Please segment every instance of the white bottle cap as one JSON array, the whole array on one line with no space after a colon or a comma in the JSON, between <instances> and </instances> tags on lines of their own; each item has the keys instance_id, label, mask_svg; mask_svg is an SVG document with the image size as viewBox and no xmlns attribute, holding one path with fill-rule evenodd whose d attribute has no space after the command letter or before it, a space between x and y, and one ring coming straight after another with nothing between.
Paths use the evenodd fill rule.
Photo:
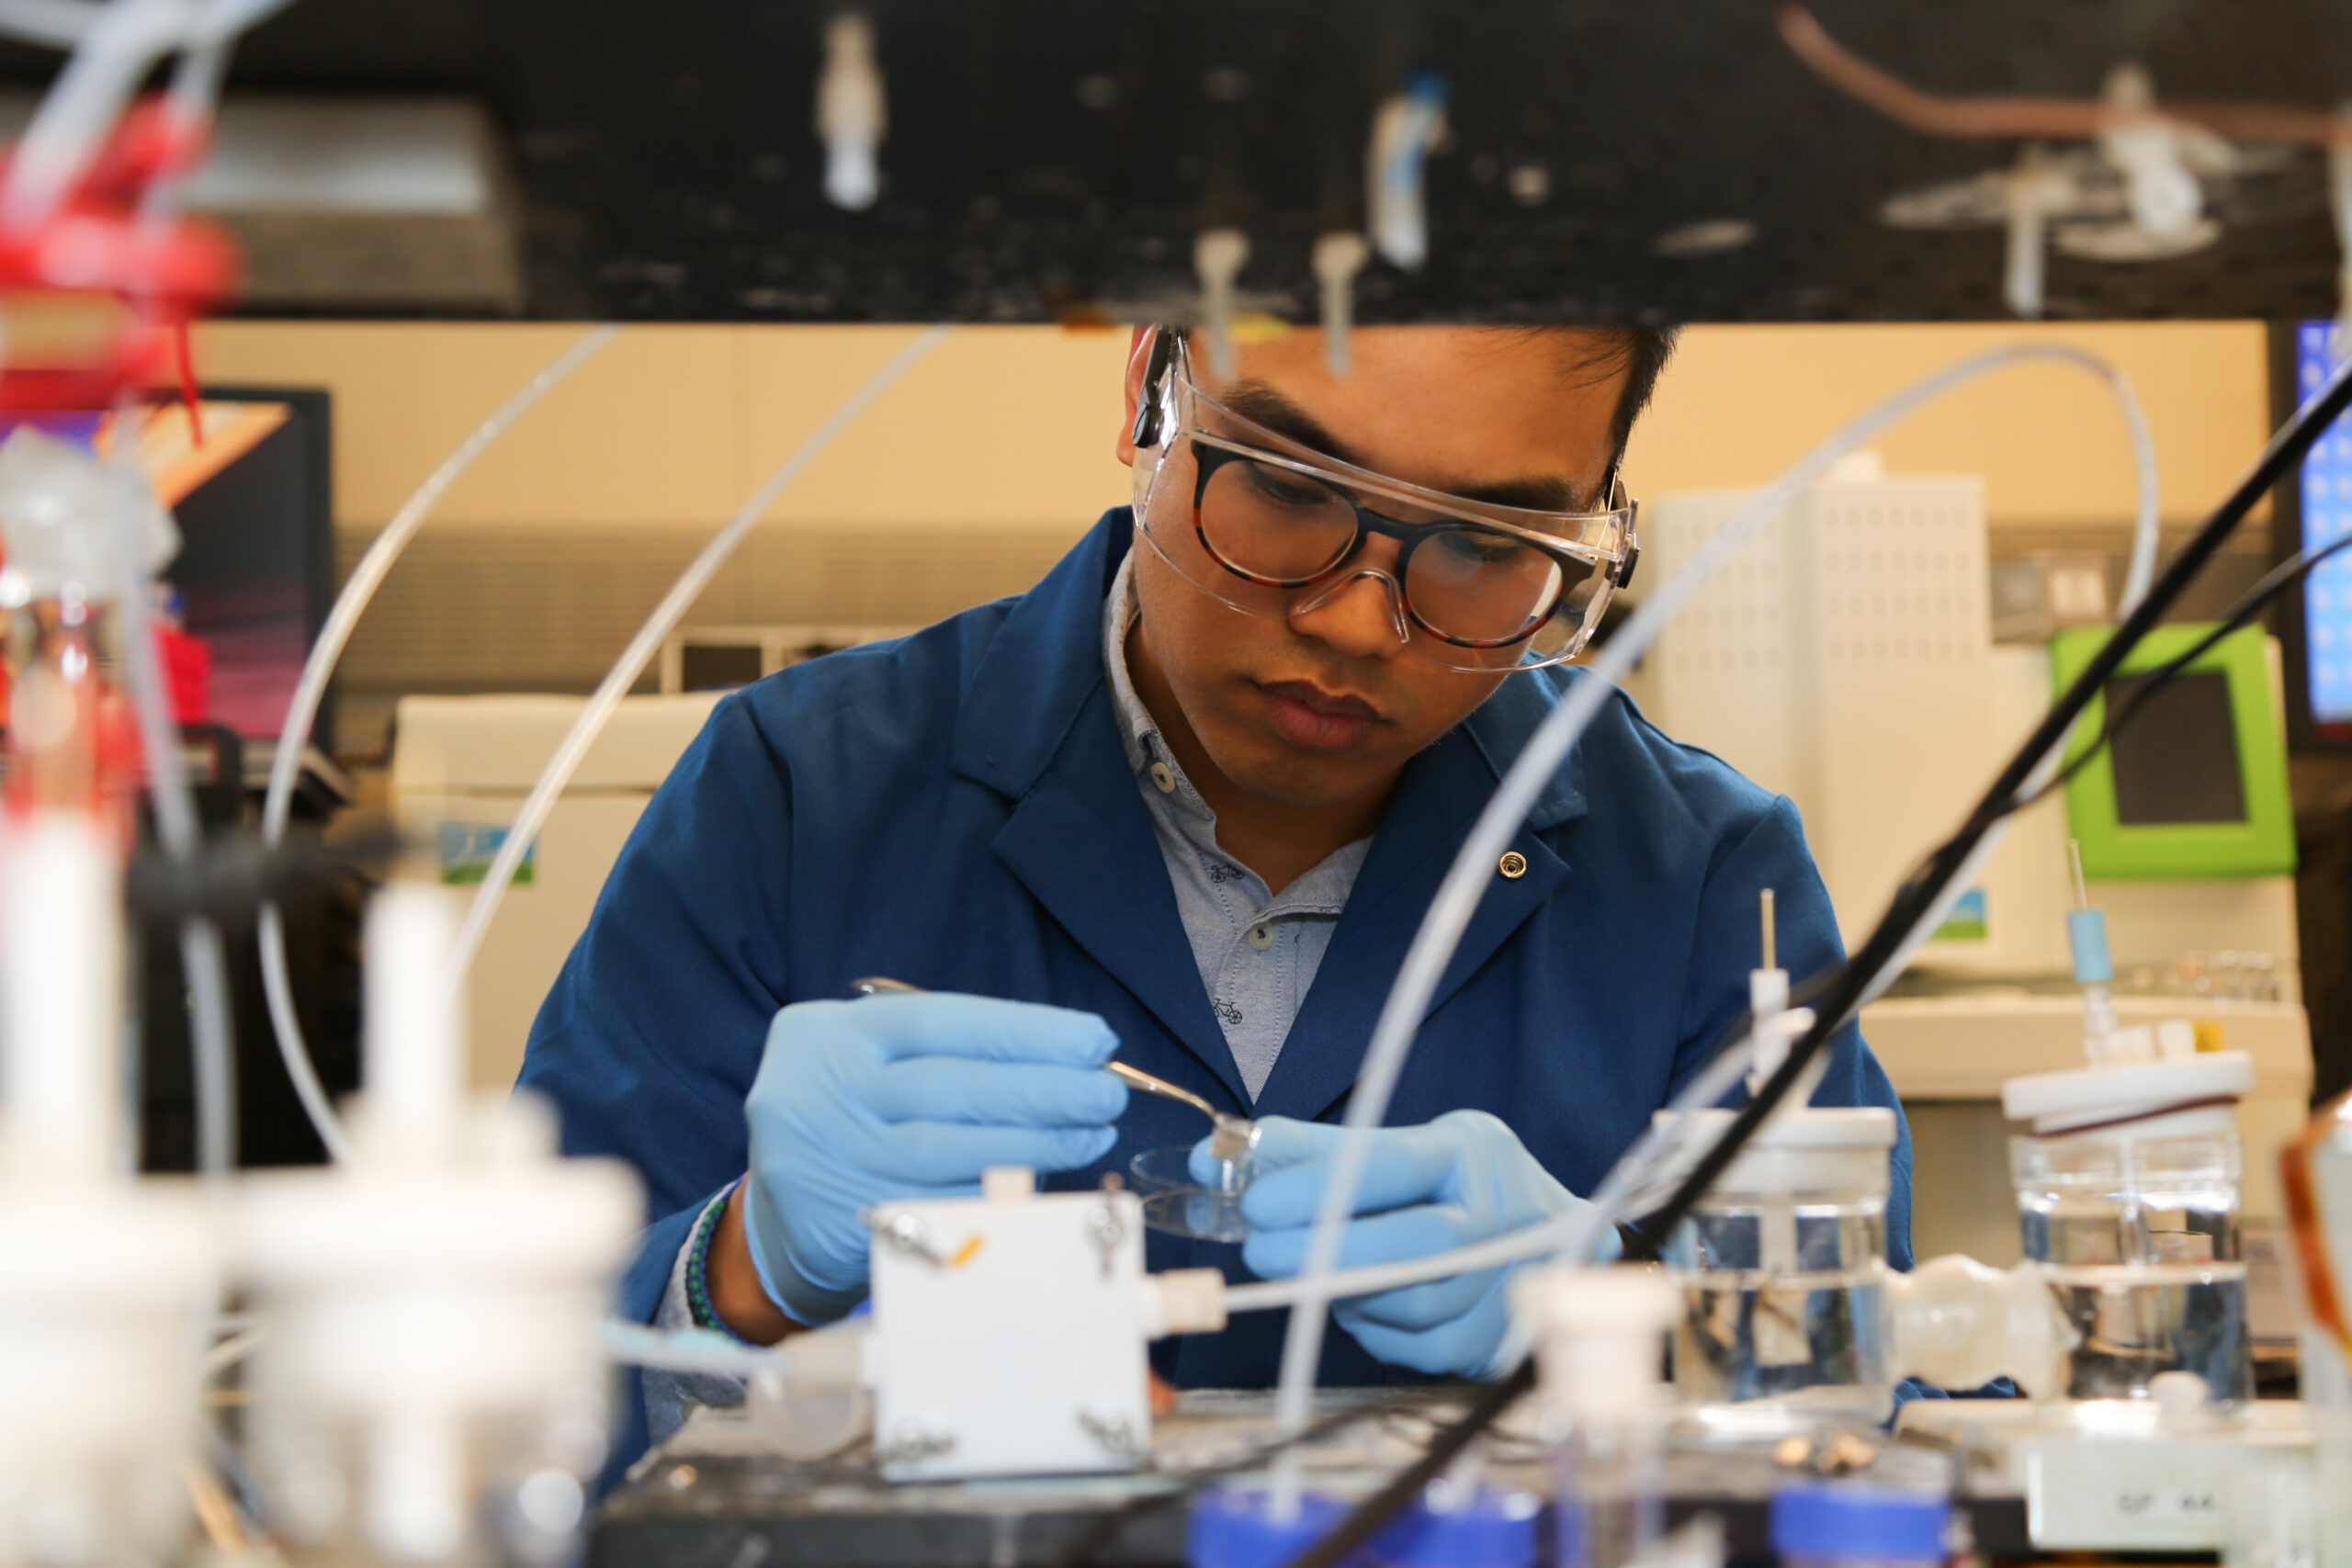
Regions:
<instances>
[{"instance_id":1,"label":"white bottle cap","mask_svg":"<svg viewBox=\"0 0 2352 1568\"><path fill-rule=\"evenodd\" d=\"M1554 1267L1522 1271L1511 1286L1515 1311L1533 1333L1543 1400L1556 1412L1576 1419L1614 1417L1658 1404L1663 1393L1663 1338L1681 1306L1680 1292L1662 1271L1649 1268L1620 1266L1599 1268Z\"/></svg>"},{"instance_id":2,"label":"white bottle cap","mask_svg":"<svg viewBox=\"0 0 2352 1568\"><path fill-rule=\"evenodd\" d=\"M1894 1112L1883 1107L1804 1108L1780 1111L1764 1123L1714 1184L1724 1191L1783 1193L1888 1190L1890 1180L1888 1154L1898 1139ZM1669 1158L1668 1173L1685 1171L1726 1132L1736 1113L1722 1109L1689 1112L1687 1121L1666 1110L1655 1113L1654 1123L1663 1131L1680 1125L1680 1145Z\"/></svg>"},{"instance_id":3,"label":"white bottle cap","mask_svg":"<svg viewBox=\"0 0 2352 1568\"><path fill-rule=\"evenodd\" d=\"M2031 1122L2037 1134L2052 1135L2130 1122L2136 1136L2195 1136L2232 1130L2233 1101L2253 1088L2255 1077L2251 1055L2242 1052L2218 1052L2190 1057L2074 1069L2012 1078L2003 1085L2003 1107L2008 1118Z\"/></svg>"}]
</instances>

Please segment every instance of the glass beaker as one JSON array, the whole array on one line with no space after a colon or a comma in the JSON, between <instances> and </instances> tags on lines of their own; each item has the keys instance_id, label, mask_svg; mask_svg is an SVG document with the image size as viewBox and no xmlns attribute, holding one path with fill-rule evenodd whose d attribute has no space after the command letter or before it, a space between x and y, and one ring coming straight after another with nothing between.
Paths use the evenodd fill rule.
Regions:
<instances>
[{"instance_id":1,"label":"glass beaker","mask_svg":"<svg viewBox=\"0 0 2352 1568\"><path fill-rule=\"evenodd\" d=\"M1894 1382L1885 1299L1889 1156L1897 1134L1893 1112L1882 1108L1794 1110L1768 1122L1670 1239L1664 1255L1683 1296L1673 1338L1674 1382L1686 1414L1709 1432L1733 1437L1763 1436L1834 1423L1876 1424L1891 1410ZM1731 1119L1731 1111L1701 1111L1679 1139L1686 1148L1711 1146Z\"/></svg>"},{"instance_id":2,"label":"glass beaker","mask_svg":"<svg viewBox=\"0 0 2352 1568\"><path fill-rule=\"evenodd\" d=\"M2004 1086L2008 1114L2033 1120L2033 1131L2011 1138L2010 1161L2025 1258L2040 1270L2075 1338L2063 1368L2062 1396L2079 1404L2130 1405L2154 1419L2152 1384L2165 1373L2192 1372L2203 1382L2208 1408L2231 1411L2253 1397L2241 1199L2243 1153L2233 1114L2235 1096L2252 1084L2251 1060L2239 1053L2033 1076Z\"/></svg>"}]
</instances>

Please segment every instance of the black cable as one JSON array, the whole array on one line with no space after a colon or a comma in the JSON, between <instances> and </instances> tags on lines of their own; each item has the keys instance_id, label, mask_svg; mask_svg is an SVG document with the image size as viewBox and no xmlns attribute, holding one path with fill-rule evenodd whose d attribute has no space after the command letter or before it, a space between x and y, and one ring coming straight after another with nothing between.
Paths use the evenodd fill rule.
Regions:
<instances>
[{"instance_id":1,"label":"black cable","mask_svg":"<svg viewBox=\"0 0 2352 1568\"><path fill-rule=\"evenodd\" d=\"M1929 856L1921 874L1900 889L1861 947L1837 973L1811 1027L1794 1043L1784 1061L1682 1179L1667 1201L1645 1219L1640 1228L1654 1237L1669 1234L1794 1087L1830 1038L1858 1011L1869 986L1901 954L1911 930L1960 872L1984 834L2017 807L2024 784L2131 653L2179 598L2234 529L2352 402L2352 363L2347 363L2274 437L2231 493L2189 539L2001 771L1962 829Z\"/></svg>"},{"instance_id":2,"label":"black cable","mask_svg":"<svg viewBox=\"0 0 2352 1568\"><path fill-rule=\"evenodd\" d=\"M1464 1450L1535 1385L1534 1361L1530 1356L1509 1376L1484 1388L1469 1410L1437 1433L1420 1458L1352 1508L1334 1529L1291 1560L1285 1568L1333 1568L1367 1543L1391 1518L1447 1469Z\"/></svg>"},{"instance_id":3,"label":"black cable","mask_svg":"<svg viewBox=\"0 0 2352 1568\"><path fill-rule=\"evenodd\" d=\"M1216 1483L1261 1469L1288 1449L1316 1441L1369 1419L1402 1413L1429 1403L1430 1390L1418 1387L1401 1394L1369 1400L1324 1416L1296 1432L1255 1447L1238 1459L1186 1473L1181 1485L1128 1502L1100 1516L1057 1560L1057 1568L1088 1568L1114 1541L1119 1531L1135 1519L1191 1500Z\"/></svg>"}]
</instances>

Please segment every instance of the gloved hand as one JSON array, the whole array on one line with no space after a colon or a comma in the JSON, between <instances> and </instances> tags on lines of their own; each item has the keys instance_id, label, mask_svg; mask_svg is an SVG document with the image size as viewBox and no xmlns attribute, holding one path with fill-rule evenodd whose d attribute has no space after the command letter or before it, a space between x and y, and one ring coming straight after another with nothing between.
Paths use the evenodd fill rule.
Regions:
<instances>
[{"instance_id":1,"label":"gloved hand","mask_svg":"<svg viewBox=\"0 0 2352 1568\"><path fill-rule=\"evenodd\" d=\"M1589 1205L1550 1176L1503 1121L1483 1111L1451 1111L1422 1126L1378 1129L1339 1256L1341 1269L1415 1259L1468 1245ZM1333 1316L1368 1352L1385 1361L1432 1374L1494 1376L1509 1322L1508 1279L1515 1264L1337 1302ZM1242 1249L1246 1265L1262 1279L1292 1278L1302 1269L1312 1223L1344 1130L1337 1125L1265 1118L1241 1212L1252 1233ZM1621 1246L1612 1228L1602 1245L1612 1258ZM1193 1154L1196 1176L1207 1159L1205 1141Z\"/></svg>"},{"instance_id":2,"label":"gloved hand","mask_svg":"<svg viewBox=\"0 0 2352 1568\"><path fill-rule=\"evenodd\" d=\"M788 1005L775 1014L745 1111L751 1141L745 1231L762 1285L779 1308L803 1325L820 1325L846 1314L868 1291L868 1231L858 1215L877 1201L977 1194L984 1168L1016 1164L1048 1172L1086 1166L1110 1150L1129 1091L1102 1068L1118 1042L1099 1016L1069 1010L946 993L897 994Z\"/></svg>"}]
</instances>

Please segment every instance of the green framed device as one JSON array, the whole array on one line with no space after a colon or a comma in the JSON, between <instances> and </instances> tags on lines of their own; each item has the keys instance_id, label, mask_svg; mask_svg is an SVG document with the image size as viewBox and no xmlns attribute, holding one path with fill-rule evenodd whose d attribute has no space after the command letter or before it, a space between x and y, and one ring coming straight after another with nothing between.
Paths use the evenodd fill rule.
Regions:
<instances>
[{"instance_id":1,"label":"green framed device","mask_svg":"<svg viewBox=\"0 0 2352 1568\"><path fill-rule=\"evenodd\" d=\"M2228 878L2288 874L2295 870L2296 850L2284 744L2267 638L2259 626L2247 626L2225 637L2144 702L2136 716L2064 789L2070 831L2080 845L2084 874L2093 879ZM2158 626L2133 651L2077 723L2066 753L2070 761L2088 747L2103 728L2109 705L2127 699L2143 674L2181 653L2211 629L2211 624ZM2105 628L2078 628L2057 633L2050 647L2052 684L2060 692L2074 683L2110 633Z\"/></svg>"}]
</instances>

